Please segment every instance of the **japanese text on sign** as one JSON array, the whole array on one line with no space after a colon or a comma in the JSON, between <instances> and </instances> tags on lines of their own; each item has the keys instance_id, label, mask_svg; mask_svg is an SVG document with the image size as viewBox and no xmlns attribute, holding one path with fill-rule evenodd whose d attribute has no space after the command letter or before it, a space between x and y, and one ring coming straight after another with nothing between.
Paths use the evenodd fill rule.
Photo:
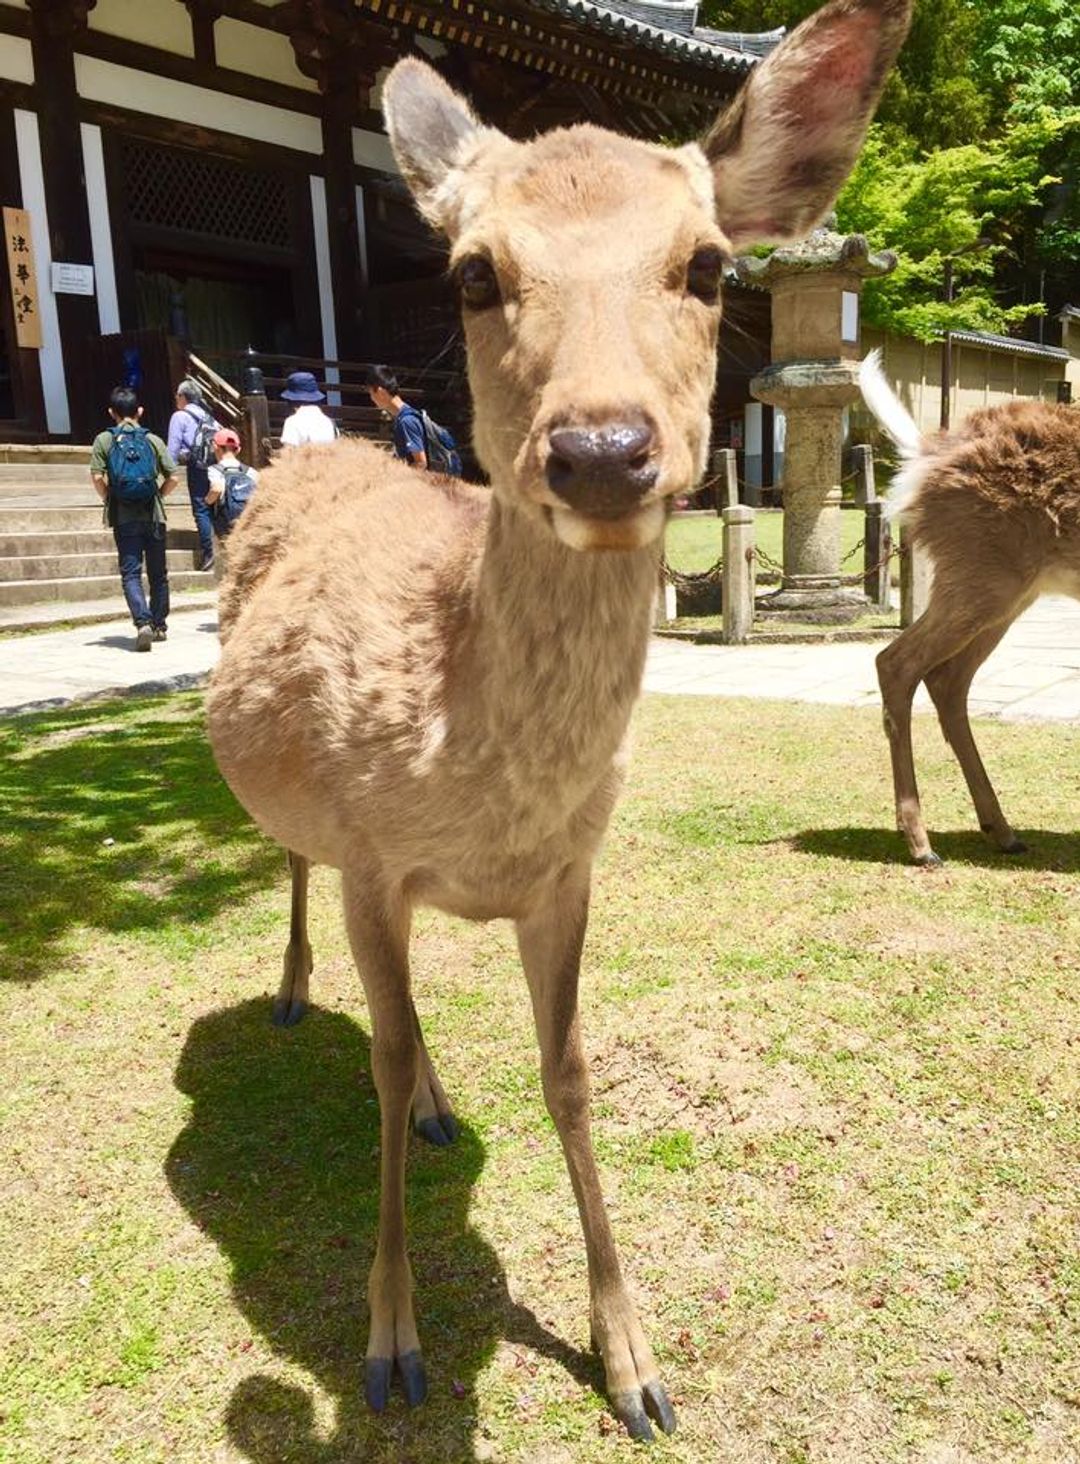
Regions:
<instances>
[{"instance_id":1,"label":"japanese text on sign","mask_svg":"<svg viewBox=\"0 0 1080 1464\"><path fill-rule=\"evenodd\" d=\"M25 210L5 207L2 211L13 305L15 318L17 343L20 348L41 348L42 340L37 281L34 266L29 213Z\"/></svg>"}]
</instances>

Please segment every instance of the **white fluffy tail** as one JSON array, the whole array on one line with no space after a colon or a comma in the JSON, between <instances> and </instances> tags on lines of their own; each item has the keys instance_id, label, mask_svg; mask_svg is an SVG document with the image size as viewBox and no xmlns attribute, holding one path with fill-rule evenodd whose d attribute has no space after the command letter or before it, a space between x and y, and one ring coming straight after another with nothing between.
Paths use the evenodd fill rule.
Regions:
<instances>
[{"instance_id":1,"label":"white fluffy tail","mask_svg":"<svg viewBox=\"0 0 1080 1464\"><path fill-rule=\"evenodd\" d=\"M881 366L881 352L875 348L860 364L859 385L866 404L882 428L897 446L904 461L894 480L886 502L886 510L891 518L904 509L919 485L922 475L920 460L925 452L925 441L916 423L887 381Z\"/></svg>"}]
</instances>

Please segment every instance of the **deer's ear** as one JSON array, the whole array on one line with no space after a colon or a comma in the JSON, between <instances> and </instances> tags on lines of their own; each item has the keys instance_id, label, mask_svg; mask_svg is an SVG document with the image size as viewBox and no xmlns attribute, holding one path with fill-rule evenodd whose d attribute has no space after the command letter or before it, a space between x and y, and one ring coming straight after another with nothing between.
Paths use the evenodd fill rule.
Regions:
<instances>
[{"instance_id":1,"label":"deer's ear","mask_svg":"<svg viewBox=\"0 0 1080 1464\"><path fill-rule=\"evenodd\" d=\"M480 125L469 107L430 66L408 57L394 65L384 84L382 106L393 151L402 173L422 212L435 224L442 222L436 196L447 175L460 157L463 145L480 130Z\"/></svg>"},{"instance_id":2,"label":"deer's ear","mask_svg":"<svg viewBox=\"0 0 1080 1464\"><path fill-rule=\"evenodd\" d=\"M803 238L831 207L855 160L890 69L910 25L912 0L833 0L798 26L761 64L729 108L719 116L701 144L713 168L718 223L736 248Z\"/></svg>"}]
</instances>

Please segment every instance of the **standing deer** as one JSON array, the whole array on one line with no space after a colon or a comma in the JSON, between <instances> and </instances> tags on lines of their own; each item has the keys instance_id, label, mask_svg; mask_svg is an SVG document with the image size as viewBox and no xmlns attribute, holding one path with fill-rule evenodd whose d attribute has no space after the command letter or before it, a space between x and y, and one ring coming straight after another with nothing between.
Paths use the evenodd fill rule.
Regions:
<instances>
[{"instance_id":1,"label":"standing deer","mask_svg":"<svg viewBox=\"0 0 1080 1464\"><path fill-rule=\"evenodd\" d=\"M1080 596L1080 415L1073 407L1020 400L973 413L955 431L924 437L884 377L877 351L861 364L860 385L869 409L899 448L904 463L894 485L890 511L904 516L907 541L930 556L935 574L926 611L877 656L877 667L892 762L897 824L916 863L934 867L942 862L932 849L922 815L912 752L911 707L918 684L925 680L944 735L959 760L983 833L1006 854L1026 850L1005 818L978 751L968 717L967 699L973 677L1015 620L1042 592Z\"/></svg>"},{"instance_id":2,"label":"standing deer","mask_svg":"<svg viewBox=\"0 0 1080 1464\"><path fill-rule=\"evenodd\" d=\"M422 903L475 920L513 919L538 1031L544 1097L559 1134L583 1224L593 1328L614 1410L636 1438L674 1429L674 1414L620 1271L592 1149L576 994L593 862L622 780L628 724L643 674L663 532L672 496L689 491L705 469L724 260L754 242L803 237L828 209L854 158L910 19L910 0L834 0L800 26L762 65L700 144L667 149L582 125L518 143L483 125L432 69L408 58L386 80L383 105L394 154L423 216L447 237L464 319L477 455L492 480L491 493L421 475L359 441L298 451L268 473L233 539L220 611L224 651L209 694L209 732L222 774L259 825L293 854L293 920L277 1014L287 1022L304 1010L311 959L305 927L307 865L313 860L341 869L346 927L371 1011L373 1072L381 1107L381 1194L377 1248L370 1275L366 1399L384 1409L395 1365L410 1404L426 1395L405 1239L404 1170L410 1107L422 1135L443 1143L454 1135L448 1105L426 1053L410 994L409 916Z\"/></svg>"}]
</instances>

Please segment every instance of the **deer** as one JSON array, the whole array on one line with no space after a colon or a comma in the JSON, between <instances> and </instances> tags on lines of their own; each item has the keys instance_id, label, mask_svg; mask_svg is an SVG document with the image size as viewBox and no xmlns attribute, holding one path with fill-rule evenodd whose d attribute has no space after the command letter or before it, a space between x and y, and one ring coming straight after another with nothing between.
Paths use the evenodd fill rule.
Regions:
<instances>
[{"instance_id":1,"label":"deer","mask_svg":"<svg viewBox=\"0 0 1080 1464\"><path fill-rule=\"evenodd\" d=\"M594 860L625 775L630 716L640 692L665 525L674 496L689 491L705 472L725 262L752 243L802 238L827 212L854 160L910 21L911 0L833 0L791 32L697 143L663 147L583 123L518 142L485 125L432 67L407 56L386 77L382 104L394 156L422 216L448 241L450 274L460 295L476 454L491 488L436 479L357 439L295 450L268 471L232 539L219 610L223 652L208 692L208 732L222 776L260 828L290 853L294 902L276 1018L287 1025L307 1007L312 957L306 931L307 874L312 862L340 869L345 926L371 1014L372 1072L380 1106L380 1199L376 1246L368 1280L369 1333L363 1373L367 1404L381 1413L397 1378L410 1406L427 1394L405 1235L405 1163L410 1126L438 1145L454 1138L454 1117L429 1059L412 998L408 940L412 910L427 905L473 920L512 920L537 1030L542 1094L559 1136L580 1215L587 1259L591 1331L614 1412L635 1439L673 1430L676 1418L620 1267L592 1146L578 987Z\"/></svg>"},{"instance_id":2,"label":"deer","mask_svg":"<svg viewBox=\"0 0 1080 1464\"><path fill-rule=\"evenodd\" d=\"M889 516L902 516L906 542L929 556L934 569L926 611L877 655L876 664L892 767L897 825L917 866L936 867L943 863L932 847L922 813L910 736L912 701L919 683L925 682L945 738L961 766L982 832L1003 854L1022 854L1027 850L1006 819L977 748L967 712L972 679L1016 618L1044 592L1080 597L1080 416L1074 407L1037 401L1013 401L972 412L955 430L924 436L883 374L879 352L871 352L860 366L860 389L868 407L898 449L902 460L888 499Z\"/></svg>"}]
</instances>

